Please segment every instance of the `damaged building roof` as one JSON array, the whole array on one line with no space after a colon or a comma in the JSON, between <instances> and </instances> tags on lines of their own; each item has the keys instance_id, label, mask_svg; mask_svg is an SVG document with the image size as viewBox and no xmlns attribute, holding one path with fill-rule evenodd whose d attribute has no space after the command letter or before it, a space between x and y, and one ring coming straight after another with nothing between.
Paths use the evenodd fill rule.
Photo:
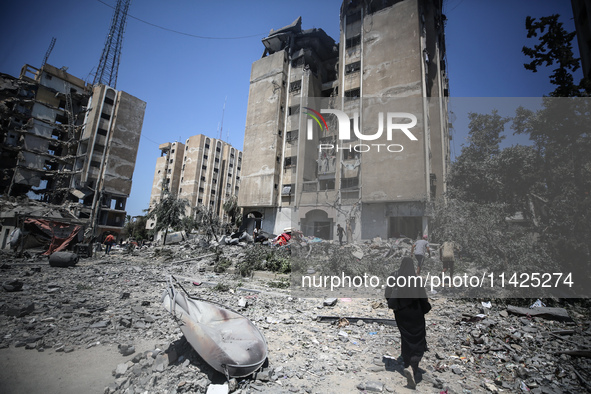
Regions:
<instances>
[{"instance_id":1,"label":"damaged building roof","mask_svg":"<svg viewBox=\"0 0 591 394\"><path fill-rule=\"evenodd\" d=\"M292 55L304 49L313 49L317 56L320 56L320 60L324 61L338 55L338 44L336 44L334 39L329 36L322 29L316 28L301 30L301 17L299 17L291 24L279 29L270 31L269 36L265 37L262 41L266 49L264 56L277 52L289 47Z\"/></svg>"}]
</instances>

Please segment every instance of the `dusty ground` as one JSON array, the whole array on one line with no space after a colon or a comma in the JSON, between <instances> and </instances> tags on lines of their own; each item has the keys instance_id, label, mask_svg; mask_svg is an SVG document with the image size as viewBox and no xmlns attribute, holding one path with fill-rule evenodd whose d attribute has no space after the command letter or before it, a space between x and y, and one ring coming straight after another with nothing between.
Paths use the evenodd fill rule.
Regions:
<instances>
[{"instance_id":1,"label":"dusty ground","mask_svg":"<svg viewBox=\"0 0 591 394\"><path fill-rule=\"evenodd\" d=\"M527 390L538 393L583 392L591 371L588 359L556 354L561 350L591 348L589 311L577 305L566 306L573 321L563 322L507 314L505 304L494 302L491 308L483 308L479 300L450 298L440 293L431 295L432 310L427 316L429 350L420 365L426 373L415 391L406 388L401 365L395 360L399 355L399 335L396 326L344 320L341 325L317 321L318 316L393 318L392 312L383 306L381 290L370 298L340 298L334 306L324 306L323 299L294 297L288 290L269 287L276 276L265 271L247 280L228 273L218 274L211 271L211 262L198 257L209 252L190 245L172 246L167 253L151 248L132 256L117 252L108 257L100 256L82 260L74 268L53 268L41 259L18 260L4 254L0 263L0 283L18 278L24 285L21 291L0 293L0 393L166 393L201 392L220 388L225 378L207 366L185 341L180 329L159 302L169 273L181 278L189 293L238 309L261 329L268 343L268 367L255 377L233 381L230 391L240 393L352 393L364 391L436 393L516 392ZM223 255L238 262L244 250L239 247L226 247ZM135 346L134 353L125 356L118 350L121 343ZM215 286L221 283L227 286L226 292Z\"/></svg>"},{"instance_id":2,"label":"dusty ground","mask_svg":"<svg viewBox=\"0 0 591 394\"><path fill-rule=\"evenodd\" d=\"M49 349L43 352L32 350L27 350L23 347L18 348L10 347L1 351L2 359L0 363L0 392L16 394L45 393L78 394L82 393L95 394L102 394L104 390L113 380L112 371L115 366L128 358L121 355L118 351L116 346L107 345L83 349L67 354ZM146 351L154 348L155 344L149 341L136 346L139 351Z\"/></svg>"}]
</instances>

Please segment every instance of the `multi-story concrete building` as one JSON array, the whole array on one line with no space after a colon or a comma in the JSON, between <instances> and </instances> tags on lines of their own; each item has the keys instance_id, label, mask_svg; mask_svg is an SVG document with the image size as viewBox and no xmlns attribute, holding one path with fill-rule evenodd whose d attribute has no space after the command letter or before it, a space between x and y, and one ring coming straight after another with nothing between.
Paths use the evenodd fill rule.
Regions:
<instances>
[{"instance_id":1,"label":"multi-story concrete building","mask_svg":"<svg viewBox=\"0 0 591 394\"><path fill-rule=\"evenodd\" d=\"M242 152L234 148L226 142L200 134L188 138L184 144L180 142L160 144L161 156L157 159L150 201L150 209L159 202L163 194L167 192L188 201L189 205L187 215L191 214L190 210L199 205L207 207L218 215L222 220L227 220L227 216L223 208L223 204L238 193L240 181L242 158ZM147 229L154 228L155 220L148 220Z\"/></svg>"},{"instance_id":2,"label":"multi-story concrete building","mask_svg":"<svg viewBox=\"0 0 591 394\"><path fill-rule=\"evenodd\" d=\"M31 198L53 204L61 204L99 237L106 231L119 232L124 225L126 214L125 205L131 191L131 184L141 132L146 103L124 92L102 85L93 86L61 69L45 64L39 69L25 64L18 79L6 74L0 74L1 144L0 148L2 177L0 187L2 194L13 196L27 195ZM4 220L4 230L9 231L17 224L13 221Z\"/></svg>"},{"instance_id":3,"label":"multi-story concrete building","mask_svg":"<svg viewBox=\"0 0 591 394\"><path fill-rule=\"evenodd\" d=\"M359 1L344 0L340 14L340 45L320 29L302 30L300 17L291 25L271 32L263 41L265 52L262 58L253 63L245 130L243 180L238 201L246 216L255 217L263 230L278 233L287 227L300 229L306 234L332 240L338 223L346 227L348 239L358 240L376 237L414 236L428 232L427 202L444 193L449 155L449 139L447 113L448 82L446 76L444 26L445 18L440 0L409 0Z\"/></svg>"},{"instance_id":4,"label":"multi-story concrete building","mask_svg":"<svg viewBox=\"0 0 591 394\"><path fill-rule=\"evenodd\" d=\"M571 3L573 11L573 17L575 25L579 50L581 61L581 65L584 77L591 78L591 0L571 0Z\"/></svg>"}]
</instances>

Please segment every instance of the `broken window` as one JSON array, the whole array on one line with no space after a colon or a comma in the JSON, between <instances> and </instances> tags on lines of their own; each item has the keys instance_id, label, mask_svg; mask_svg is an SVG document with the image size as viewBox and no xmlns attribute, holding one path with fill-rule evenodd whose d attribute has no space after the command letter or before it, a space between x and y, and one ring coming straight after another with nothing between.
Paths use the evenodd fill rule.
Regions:
<instances>
[{"instance_id":1,"label":"broken window","mask_svg":"<svg viewBox=\"0 0 591 394\"><path fill-rule=\"evenodd\" d=\"M291 195L292 185L290 184L286 185L283 185L282 192L281 191L282 196L289 196Z\"/></svg>"},{"instance_id":2,"label":"broken window","mask_svg":"<svg viewBox=\"0 0 591 394\"><path fill-rule=\"evenodd\" d=\"M360 69L361 62L359 61L345 65L345 72L346 76L348 74L354 73L359 71Z\"/></svg>"},{"instance_id":3,"label":"broken window","mask_svg":"<svg viewBox=\"0 0 591 394\"><path fill-rule=\"evenodd\" d=\"M206 180L205 176L201 176L201 181L205 182Z\"/></svg>"},{"instance_id":4,"label":"broken window","mask_svg":"<svg viewBox=\"0 0 591 394\"><path fill-rule=\"evenodd\" d=\"M204 188L202 187L200 187L199 190L200 193L203 193L204 192Z\"/></svg>"},{"instance_id":5,"label":"broken window","mask_svg":"<svg viewBox=\"0 0 591 394\"><path fill-rule=\"evenodd\" d=\"M290 157L286 157L285 160L284 168L291 168L296 166L297 158L297 156L294 156Z\"/></svg>"},{"instance_id":6,"label":"broken window","mask_svg":"<svg viewBox=\"0 0 591 394\"><path fill-rule=\"evenodd\" d=\"M300 105L293 105L295 106L290 106L289 109L288 115L294 115L299 113L300 111Z\"/></svg>"},{"instance_id":7,"label":"broken window","mask_svg":"<svg viewBox=\"0 0 591 394\"><path fill-rule=\"evenodd\" d=\"M292 61L292 67L295 68L300 67L304 65L304 57L302 56Z\"/></svg>"},{"instance_id":8,"label":"broken window","mask_svg":"<svg viewBox=\"0 0 591 394\"><path fill-rule=\"evenodd\" d=\"M359 178L357 177L353 177L355 178L342 178L341 181L341 189L356 188L358 187L359 183Z\"/></svg>"},{"instance_id":9,"label":"broken window","mask_svg":"<svg viewBox=\"0 0 591 394\"><path fill-rule=\"evenodd\" d=\"M361 20L361 12L359 9L359 11L346 15L346 23L349 24L353 23L357 21Z\"/></svg>"},{"instance_id":10,"label":"broken window","mask_svg":"<svg viewBox=\"0 0 591 394\"><path fill-rule=\"evenodd\" d=\"M358 88L354 88L356 89L352 89L345 92L345 99L348 100L346 101L359 99L360 95L360 89Z\"/></svg>"},{"instance_id":11,"label":"broken window","mask_svg":"<svg viewBox=\"0 0 591 394\"><path fill-rule=\"evenodd\" d=\"M299 92L301 89L301 85L302 81L300 80L299 80L290 83L289 91L290 93L295 92Z\"/></svg>"},{"instance_id":12,"label":"broken window","mask_svg":"<svg viewBox=\"0 0 591 394\"><path fill-rule=\"evenodd\" d=\"M298 139L299 130L291 130L293 131L288 131L286 134L286 139L289 143L289 141L294 141Z\"/></svg>"},{"instance_id":13,"label":"broken window","mask_svg":"<svg viewBox=\"0 0 591 394\"><path fill-rule=\"evenodd\" d=\"M329 190L334 190L335 188L335 180L333 179L329 179L325 180L320 180L319 183L319 187L320 191Z\"/></svg>"},{"instance_id":14,"label":"broken window","mask_svg":"<svg viewBox=\"0 0 591 394\"><path fill-rule=\"evenodd\" d=\"M343 149L343 160L354 160L359 158L359 152L352 150Z\"/></svg>"},{"instance_id":15,"label":"broken window","mask_svg":"<svg viewBox=\"0 0 591 394\"><path fill-rule=\"evenodd\" d=\"M206 170L207 168L206 164L205 166L204 164L202 167L202 170Z\"/></svg>"},{"instance_id":16,"label":"broken window","mask_svg":"<svg viewBox=\"0 0 591 394\"><path fill-rule=\"evenodd\" d=\"M346 39L346 48L348 49L354 47L359 46L361 42L361 35L356 35L356 36L349 38Z\"/></svg>"}]
</instances>

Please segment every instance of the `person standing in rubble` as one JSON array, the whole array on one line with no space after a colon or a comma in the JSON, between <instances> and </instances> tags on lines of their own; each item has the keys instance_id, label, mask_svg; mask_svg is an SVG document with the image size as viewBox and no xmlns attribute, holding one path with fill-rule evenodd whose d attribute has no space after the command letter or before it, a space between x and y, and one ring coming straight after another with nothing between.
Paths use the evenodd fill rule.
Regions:
<instances>
[{"instance_id":1,"label":"person standing in rubble","mask_svg":"<svg viewBox=\"0 0 591 394\"><path fill-rule=\"evenodd\" d=\"M453 277L455 260L455 256L454 252L457 248L456 244L452 241L445 241L442 245L439 250L440 254L440 258L442 262L442 270L443 274L448 273L449 276Z\"/></svg>"},{"instance_id":2,"label":"person standing in rubble","mask_svg":"<svg viewBox=\"0 0 591 394\"><path fill-rule=\"evenodd\" d=\"M400 268L388 278L385 296L389 307L394 313L401 340L401 356L404 366L403 373L407 380L407 386L412 389L416 388L416 383L422 379L422 372L419 368L419 364L427 348L425 314L432 310L425 289L421 280L415 275L414 264L411 257L407 256L402 259Z\"/></svg>"},{"instance_id":3,"label":"person standing in rubble","mask_svg":"<svg viewBox=\"0 0 591 394\"><path fill-rule=\"evenodd\" d=\"M430 257L430 252L428 238L425 234L422 239L418 239L413 245L411 250L411 254L415 254L414 255L417 261L417 270L415 274L420 275L423 264L426 257Z\"/></svg>"},{"instance_id":4,"label":"person standing in rubble","mask_svg":"<svg viewBox=\"0 0 591 394\"><path fill-rule=\"evenodd\" d=\"M337 224L337 235L339 239L339 243L342 247L343 242L342 241L344 234L344 228L339 224Z\"/></svg>"},{"instance_id":5,"label":"person standing in rubble","mask_svg":"<svg viewBox=\"0 0 591 394\"><path fill-rule=\"evenodd\" d=\"M108 234L104 241L105 249L105 255L109 255L113 244L115 244L115 238L112 234Z\"/></svg>"}]
</instances>

